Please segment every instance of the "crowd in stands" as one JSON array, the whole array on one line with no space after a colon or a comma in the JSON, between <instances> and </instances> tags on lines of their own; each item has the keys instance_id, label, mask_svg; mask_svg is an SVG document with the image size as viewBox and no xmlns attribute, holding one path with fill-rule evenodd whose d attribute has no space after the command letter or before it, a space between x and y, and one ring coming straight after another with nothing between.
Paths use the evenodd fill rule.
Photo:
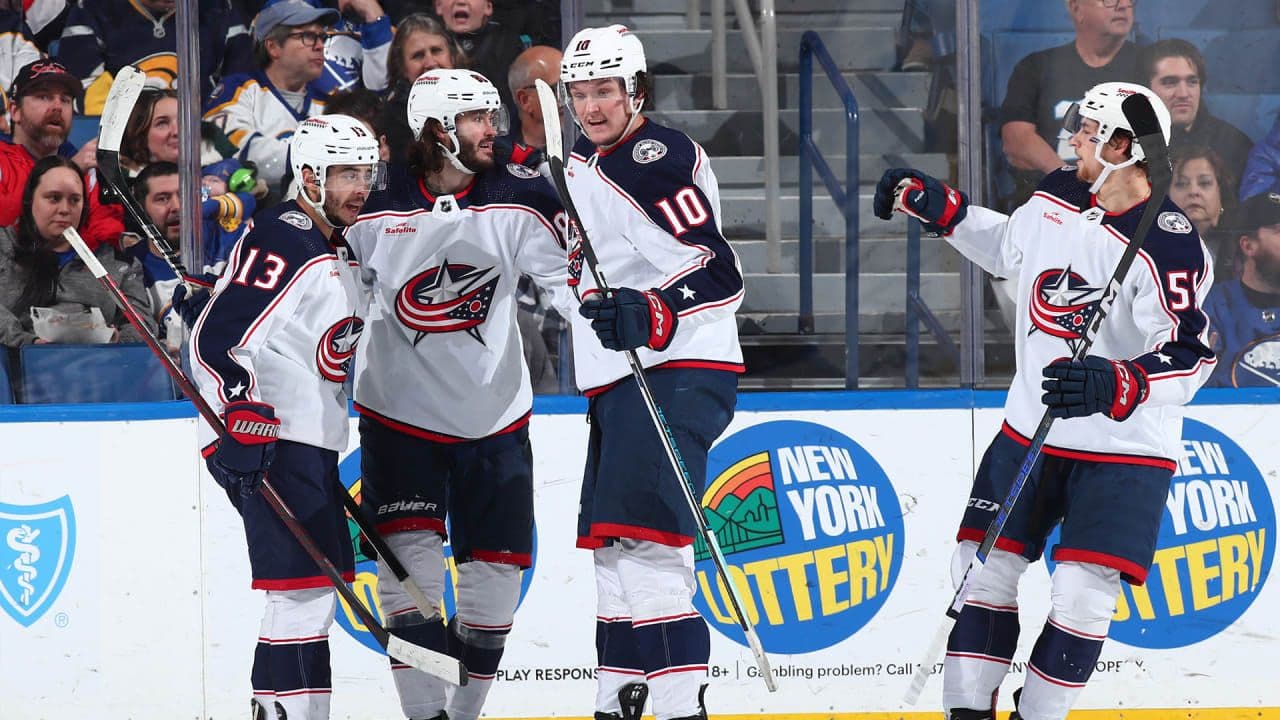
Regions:
<instances>
[{"instance_id":1,"label":"crowd in stands","mask_svg":"<svg viewBox=\"0 0 1280 720\"><path fill-rule=\"evenodd\" d=\"M15 363L19 347L49 342L139 342L139 337L62 237L62 229L75 226L175 357L179 357L187 333L171 302L179 281L158 248L99 182L96 172L96 138L75 147L68 142L74 123L100 115L115 75L127 65L145 72L148 84L136 103L121 145L120 160L134 197L168 244L178 248L181 223L179 105L176 0L28 0L0 4L0 342ZM294 193L286 150L295 127L309 116L335 111L361 119L381 142L383 161L404 157L411 140L405 105L412 81L433 68L468 68L487 76L500 90L512 115L512 134L502 139L502 161L537 165L544 137L532 79L556 82L559 73L560 9L556 0L199 0L200 95L204 100L200 144L203 258L193 272L215 277L256 213ZM560 319L549 318L531 286L521 318L536 391L558 392L554 358ZM59 323L78 332L54 332Z\"/></svg>"}]
</instances>

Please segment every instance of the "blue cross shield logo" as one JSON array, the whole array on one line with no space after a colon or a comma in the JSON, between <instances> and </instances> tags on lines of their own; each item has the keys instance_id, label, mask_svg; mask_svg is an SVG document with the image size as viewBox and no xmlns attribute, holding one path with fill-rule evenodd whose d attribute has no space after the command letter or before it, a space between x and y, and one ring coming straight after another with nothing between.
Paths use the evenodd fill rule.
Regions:
<instances>
[{"instance_id":1,"label":"blue cross shield logo","mask_svg":"<svg viewBox=\"0 0 1280 720\"><path fill-rule=\"evenodd\" d=\"M34 505L16 505L0 503L0 605L16 622L28 627L41 617L53 603L64 585L72 563L75 541L75 518L69 495L50 502Z\"/></svg>"}]
</instances>

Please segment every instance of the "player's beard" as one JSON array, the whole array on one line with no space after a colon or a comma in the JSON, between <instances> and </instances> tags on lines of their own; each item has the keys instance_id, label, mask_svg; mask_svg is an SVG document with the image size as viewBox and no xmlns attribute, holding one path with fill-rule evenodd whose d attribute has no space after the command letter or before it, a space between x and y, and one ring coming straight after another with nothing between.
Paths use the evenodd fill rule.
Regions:
<instances>
[{"instance_id":1,"label":"player's beard","mask_svg":"<svg viewBox=\"0 0 1280 720\"><path fill-rule=\"evenodd\" d=\"M492 144L489 157L486 159L480 159L478 148L479 143L465 143L464 141L462 151L459 155L459 160L465 167L478 174L493 168L494 163L492 152Z\"/></svg>"}]
</instances>

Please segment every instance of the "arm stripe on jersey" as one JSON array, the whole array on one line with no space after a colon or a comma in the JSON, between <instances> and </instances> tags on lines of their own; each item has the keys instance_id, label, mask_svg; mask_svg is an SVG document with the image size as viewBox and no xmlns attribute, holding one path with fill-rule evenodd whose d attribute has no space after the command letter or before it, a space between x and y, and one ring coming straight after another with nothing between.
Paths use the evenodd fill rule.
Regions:
<instances>
[{"instance_id":1,"label":"arm stripe on jersey","mask_svg":"<svg viewBox=\"0 0 1280 720\"><path fill-rule=\"evenodd\" d=\"M553 240L559 245L558 236L554 228L541 213L534 209L523 205L513 204L490 204L479 206L469 206L463 209L479 213L489 210L514 210L524 212L533 215L547 230L551 235Z\"/></svg>"}]
</instances>

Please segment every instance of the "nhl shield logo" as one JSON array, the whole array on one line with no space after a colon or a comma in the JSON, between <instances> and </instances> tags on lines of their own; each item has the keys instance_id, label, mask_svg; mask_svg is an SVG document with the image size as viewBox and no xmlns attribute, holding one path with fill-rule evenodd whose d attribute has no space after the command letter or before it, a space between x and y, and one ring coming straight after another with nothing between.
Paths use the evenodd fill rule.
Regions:
<instances>
[{"instance_id":1,"label":"nhl shield logo","mask_svg":"<svg viewBox=\"0 0 1280 720\"><path fill-rule=\"evenodd\" d=\"M41 617L55 601L65 582L71 567L75 543L75 518L69 495L50 502L36 505L16 505L0 503L0 603L11 617L25 627L29 627Z\"/></svg>"}]
</instances>

